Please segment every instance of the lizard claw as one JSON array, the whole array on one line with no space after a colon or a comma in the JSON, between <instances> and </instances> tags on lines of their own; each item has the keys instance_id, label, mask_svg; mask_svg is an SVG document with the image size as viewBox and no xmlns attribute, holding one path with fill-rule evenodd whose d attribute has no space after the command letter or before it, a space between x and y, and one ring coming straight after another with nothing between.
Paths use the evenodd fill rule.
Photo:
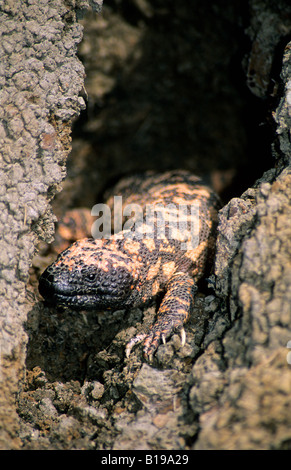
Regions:
<instances>
[{"instance_id":1,"label":"lizard claw","mask_svg":"<svg viewBox=\"0 0 291 470\"><path fill-rule=\"evenodd\" d=\"M183 347L185 345L186 341L186 333L184 328L181 328L181 332L180 330L181 336L181 347Z\"/></svg>"}]
</instances>

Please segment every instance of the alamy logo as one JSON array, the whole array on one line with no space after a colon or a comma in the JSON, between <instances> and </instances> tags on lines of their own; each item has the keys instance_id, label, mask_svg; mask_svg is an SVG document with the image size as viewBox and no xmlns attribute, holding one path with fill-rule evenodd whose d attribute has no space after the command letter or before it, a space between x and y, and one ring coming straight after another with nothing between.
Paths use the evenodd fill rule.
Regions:
<instances>
[{"instance_id":1,"label":"alamy logo","mask_svg":"<svg viewBox=\"0 0 291 470\"><path fill-rule=\"evenodd\" d=\"M162 204L147 204L144 209L139 204L129 204L122 207L122 196L114 196L114 214L113 221L110 207L106 204L101 203L94 205L90 214L99 218L93 223L91 232L94 239L108 238L112 235L112 231L117 238L125 237L135 239L149 238L162 239L170 239L181 242L181 249L187 250L196 248L199 244L199 212L200 208L199 201L189 204L177 204L171 203L166 205Z\"/></svg>"}]
</instances>

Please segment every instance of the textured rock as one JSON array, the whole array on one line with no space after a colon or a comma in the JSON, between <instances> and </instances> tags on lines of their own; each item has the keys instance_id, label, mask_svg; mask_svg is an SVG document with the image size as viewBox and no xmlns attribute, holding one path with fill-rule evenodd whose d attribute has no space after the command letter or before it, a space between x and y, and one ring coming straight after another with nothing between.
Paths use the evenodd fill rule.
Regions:
<instances>
[{"instance_id":1,"label":"textured rock","mask_svg":"<svg viewBox=\"0 0 291 470\"><path fill-rule=\"evenodd\" d=\"M246 31L251 40L251 50L245 60L245 65L247 81L247 85L254 94L261 98L266 98L273 90L275 83L275 70L278 59L278 45L287 43L291 27L291 8L289 3L284 1L278 1L275 9L272 0L252 0L249 2L250 14L250 25Z\"/></svg>"},{"instance_id":2,"label":"textured rock","mask_svg":"<svg viewBox=\"0 0 291 470\"><path fill-rule=\"evenodd\" d=\"M179 397L183 384L184 378L183 374L170 370L161 371L144 364L133 383L133 392L142 403L145 410L137 414L136 419L119 423L119 428L121 435L114 445L114 449L133 449L170 448L183 448L183 442L176 430L179 425L178 421L181 416L182 410L181 401ZM136 438L137 434L139 437L137 444Z\"/></svg>"},{"instance_id":3,"label":"textured rock","mask_svg":"<svg viewBox=\"0 0 291 470\"><path fill-rule=\"evenodd\" d=\"M233 321L225 331L221 342L224 367L217 367L218 360L217 355L213 358L208 354L207 367L202 370L198 360L193 368L194 384L190 393L190 403L195 411L203 410L200 416L201 429L194 449L271 449L290 448L291 417L288 400L291 390L291 373L287 358L287 344L291 336L291 174L289 166L282 170L290 154L290 146L286 142L291 104L288 100L290 51L288 46L285 53L282 77L285 81L286 92L276 112L280 149L288 149L287 153L278 153L278 168L268 172L250 189L237 199L233 199L221 210L215 270L217 278L217 292L225 302L225 308ZM207 386L210 376L214 378L211 388ZM203 371L203 377L198 380Z\"/></svg>"},{"instance_id":4,"label":"textured rock","mask_svg":"<svg viewBox=\"0 0 291 470\"><path fill-rule=\"evenodd\" d=\"M60 0L49 2L44 0L24 2L19 0L7 0L0 5L1 31L0 55L1 59L0 81L1 85L0 100L0 136L1 152L0 169L1 245L0 254L1 276L0 283L1 305L0 319L1 325L1 401L0 408L2 428L0 438L2 447L17 447L20 441L10 439L15 434L17 420L14 405L14 398L24 374L25 350L27 338L23 327L30 303L26 297L26 286L32 258L39 235L48 240L52 240L54 218L49 202L53 195L60 189L59 185L65 176L65 161L70 149L70 136L71 122L84 107L84 100L79 94L83 86L85 68L76 57L77 47L82 37L82 27L75 21L75 11Z\"/></svg>"}]
</instances>

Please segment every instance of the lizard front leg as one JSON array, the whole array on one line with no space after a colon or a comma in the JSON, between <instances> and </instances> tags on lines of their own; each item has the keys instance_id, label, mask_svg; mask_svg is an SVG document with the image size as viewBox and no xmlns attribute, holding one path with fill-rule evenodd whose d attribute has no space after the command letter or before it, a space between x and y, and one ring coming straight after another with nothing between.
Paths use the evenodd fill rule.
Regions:
<instances>
[{"instance_id":1,"label":"lizard front leg","mask_svg":"<svg viewBox=\"0 0 291 470\"><path fill-rule=\"evenodd\" d=\"M175 329L179 329L183 332L183 325L187 320L193 304L194 296L197 290L196 285L192 277L187 274L182 272L178 272L171 277L166 286L166 292L157 314L157 321L152 325L148 334L141 334L131 339L126 348L126 355L129 356L131 350L134 345L143 341L144 341L144 349L143 347L144 356L149 360L151 359L161 341L165 342L166 338L170 336Z\"/></svg>"}]
</instances>

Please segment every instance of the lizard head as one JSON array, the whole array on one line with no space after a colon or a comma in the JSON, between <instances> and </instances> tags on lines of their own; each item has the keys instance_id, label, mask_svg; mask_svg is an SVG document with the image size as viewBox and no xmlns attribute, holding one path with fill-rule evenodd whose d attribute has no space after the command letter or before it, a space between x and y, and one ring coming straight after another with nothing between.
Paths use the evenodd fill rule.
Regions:
<instances>
[{"instance_id":1,"label":"lizard head","mask_svg":"<svg viewBox=\"0 0 291 470\"><path fill-rule=\"evenodd\" d=\"M74 309L89 310L98 310L120 308L125 307L137 282L139 265L127 254L121 250L117 240L106 239L106 240L83 239L76 242L58 256L57 260L44 271L39 280L39 292L49 304L67 306Z\"/></svg>"}]
</instances>

